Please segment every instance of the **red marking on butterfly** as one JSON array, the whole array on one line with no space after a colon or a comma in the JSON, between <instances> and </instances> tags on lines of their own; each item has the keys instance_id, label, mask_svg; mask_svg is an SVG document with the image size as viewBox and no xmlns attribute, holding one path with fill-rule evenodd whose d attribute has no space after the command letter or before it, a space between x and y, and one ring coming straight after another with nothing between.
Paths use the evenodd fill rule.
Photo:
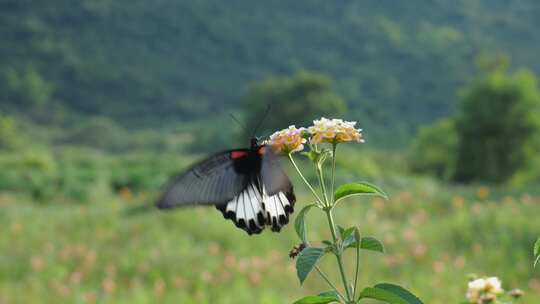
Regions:
<instances>
[{"instance_id":1,"label":"red marking on butterfly","mask_svg":"<svg viewBox=\"0 0 540 304\"><path fill-rule=\"evenodd\" d=\"M246 151L232 151L231 154L231 158L234 159L238 159L244 157L248 155L248 152Z\"/></svg>"}]
</instances>

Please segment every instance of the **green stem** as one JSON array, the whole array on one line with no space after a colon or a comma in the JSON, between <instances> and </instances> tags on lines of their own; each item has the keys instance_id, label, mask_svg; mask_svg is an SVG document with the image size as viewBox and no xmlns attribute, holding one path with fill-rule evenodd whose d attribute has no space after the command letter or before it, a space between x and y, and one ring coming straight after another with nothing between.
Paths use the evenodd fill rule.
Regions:
<instances>
[{"instance_id":1,"label":"green stem","mask_svg":"<svg viewBox=\"0 0 540 304\"><path fill-rule=\"evenodd\" d=\"M323 202L318 195L311 185L304 176L299 169L292 156L292 154L288 154L288 157L291 162L293 166L296 170L299 175L304 182L311 191L317 200L318 202L323 203Z\"/></svg>"},{"instance_id":2,"label":"green stem","mask_svg":"<svg viewBox=\"0 0 540 304\"><path fill-rule=\"evenodd\" d=\"M323 196L325 200L324 202L327 207L331 207L330 202L328 198L325 184L323 174L322 165L318 164L317 165L317 173L323 194Z\"/></svg>"},{"instance_id":3,"label":"green stem","mask_svg":"<svg viewBox=\"0 0 540 304\"><path fill-rule=\"evenodd\" d=\"M357 284L359 272L360 256L360 240L357 240L358 243L356 247L356 266L354 284L353 295L353 299L355 299L356 298Z\"/></svg>"},{"instance_id":4,"label":"green stem","mask_svg":"<svg viewBox=\"0 0 540 304\"><path fill-rule=\"evenodd\" d=\"M334 194L335 178L335 174L336 156L336 152L337 144L334 142L332 145L332 168L331 190L330 194L332 197L332 205L334 205Z\"/></svg>"},{"instance_id":5,"label":"green stem","mask_svg":"<svg viewBox=\"0 0 540 304\"><path fill-rule=\"evenodd\" d=\"M345 298L339 291L335 285L333 285L326 275L322 272L318 266L315 266L315 268L319 274L327 283L338 295L340 297L344 300L345 300Z\"/></svg>"},{"instance_id":6,"label":"green stem","mask_svg":"<svg viewBox=\"0 0 540 304\"><path fill-rule=\"evenodd\" d=\"M343 282L344 288L346 292L348 304L352 301L349 288L348 286L346 277L343 265L341 253L341 251L338 247L337 253L336 251L336 256L341 277ZM335 245L337 246L338 242L338 239L336 234L334 221L332 216L331 209L325 209L325 213L326 213L329 225L333 239Z\"/></svg>"}]
</instances>

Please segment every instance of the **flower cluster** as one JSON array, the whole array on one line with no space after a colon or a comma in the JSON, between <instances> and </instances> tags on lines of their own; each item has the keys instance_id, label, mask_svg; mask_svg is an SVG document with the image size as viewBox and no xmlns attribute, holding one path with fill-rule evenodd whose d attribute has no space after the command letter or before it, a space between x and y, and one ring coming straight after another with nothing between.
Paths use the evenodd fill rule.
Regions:
<instances>
[{"instance_id":1,"label":"flower cluster","mask_svg":"<svg viewBox=\"0 0 540 304\"><path fill-rule=\"evenodd\" d=\"M269 144L273 149L277 153L281 153L285 154L302 151L307 140L301 136L304 131L304 128L297 129L293 124L286 129L276 132L270 136L269 140Z\"/></svg>"},{"instance_id":2,"label":"flower cluster","mask_svg":"<svg viewBox=\"0 0 540 304\"><path fill-rule=\"evenodd\" d=\"M362 136L361 129L355 129L356 122L344 121L340 119L328 119L324 118L314 121L312 126L308 128L297 128L293 125L284 130L278 131L270 136L268 143L276 153L287 154L302 151L307 140L312 144L329 143L356 142L363 143L364 140Z\"/></svg>"},{"instance_id":3,"label":"flower cluster","mask_svg":"<svg viewBox=\"0 0 540 304\"><path fill-rule=\"evenodd\" d=\"M362 136L361 129L355 129L356 122L344 121L340 119L327 119L323 117L323 118L314 121L314 125L308 128L309 133L312 135L310 142L314 144L324 143L335 143L353 141L361 143L365 142Z\"/></svg>"},{"instance_id":4,"label":"flower cluster","mask_svg":"<svg viewBox=\"0 0 540 304\"><path fill-rule=\"evenodd\" d=\"M469 302L476 304L491 303L496 300L498 295L504 292L501 286L501 281L496 277L490 277L488 278L480 278L473 280L468 283L468 290L466 296Z\"/></svg>"}]
</instances>

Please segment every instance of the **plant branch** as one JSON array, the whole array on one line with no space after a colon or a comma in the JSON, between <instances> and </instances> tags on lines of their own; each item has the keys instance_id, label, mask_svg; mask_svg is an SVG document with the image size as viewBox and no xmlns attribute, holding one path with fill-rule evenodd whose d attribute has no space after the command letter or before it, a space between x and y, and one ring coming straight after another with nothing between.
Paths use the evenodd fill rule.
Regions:
<instances>
[{"instance_id":1,"label":"plant branch","mask_svg":"<svg viewBox=\"0 0 540 304\"><path fill-rule=\"evenodd\" d=\"M323 203L323 202L319 196L308 181L307 180L299 169L299 168L294 160L292 156L292 154L288 154L288 157L294 167L301 178L311 191L317 200L318 202Z\"/></svg>"},{"instance_id":2,"label":"plant branch","mask_svg":"<svg viewBox=\"0 0 540 304\"><path fill-rule=\"evenodd\" d=\"M356 268L355 273L353 295L353 299L355 299L356 295L357 288L357 284L359 272L360 256L360 240L355 240L357 241L356 252Z\"/></svg>"},{"instance_id":3,"label":"plant branch","mask_svg":"<svg viewBox=\"0 0 540 304\"><path fill-rule=\"evenodd\" d=\"M331 200L332 204L333 207L334 203L334 197L335 177L335 171L336 159L336 155L337 143L333 142L335 143L332 143L332 162L331 181L331 190L330 194L332 198Z\"/></svg>"},{"instance_id":4,"label":"plant branch","mask_svg":"<svg viewBox=\"0 0 540 304\"><path fill-rule=\"evenodd\" d=\"M317 164L317 173L323 194L324 200L325 205L330 208L331 207L330 202L328 198L325 184L323 175L322 164Z\"/></svg>"},{"instance_id":5,"label":"plant branch","mask_svg":"<svg viewBox=\"0 0 540 304\"><path fill-rule=\"evenodd\" d=\"M344 300L346 300L345 298L339 291L335 285L333 285L326 275L322 272L318 266L315 266L315 268L319 274L327 283L333 290L335 290L339 297L340 297Z\"/></svg>"},{"instance_id":6,"label":"plant branch","mask_svg":"<svg viewBox=\"0 0 540 304\"><path fill-rule=\"evenodd\" d=\"M343 283L344 287L347 297L347 301L350 302L352 300L351 297L344 269L342 260L341 251L338 249L336 253L336 256L340 273ZM335 229L335 226L333 218L331 213L331 209L325 209L325 213L326 213L329 225L333 239L335 245L337 246L338 240Z\"/></svg>"}]
</instances>

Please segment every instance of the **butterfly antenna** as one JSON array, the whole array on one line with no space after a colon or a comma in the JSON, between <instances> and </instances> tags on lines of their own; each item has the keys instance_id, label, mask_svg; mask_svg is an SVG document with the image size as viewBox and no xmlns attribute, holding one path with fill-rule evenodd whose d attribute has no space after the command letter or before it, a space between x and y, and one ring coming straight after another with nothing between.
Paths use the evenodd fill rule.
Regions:
<instances>
[{"instance_id":1,"label":"butterfly antenna","mask_svg":"<svg viewBox=\"0 0 540 304\"><path fill-rule=\"evenodd\" d=\"M247 129L245 125L240 122L232 113L229 113L230 117L242 128L245 133L247 133Z\"/></svg>"},{"instance_id":2,"label":"butterfly antenna","mask_svg":"<svg viewBox=\"0 0 540 304\"><path fill-rule=\"evenodd\" d=\"M253 138L257 132L266 118L270 110L270 104L268 104L264 113L262 117L262 118L259 123L254 130L252 136L251 134L251 138Z\"/></svg>"}]
</instances>

